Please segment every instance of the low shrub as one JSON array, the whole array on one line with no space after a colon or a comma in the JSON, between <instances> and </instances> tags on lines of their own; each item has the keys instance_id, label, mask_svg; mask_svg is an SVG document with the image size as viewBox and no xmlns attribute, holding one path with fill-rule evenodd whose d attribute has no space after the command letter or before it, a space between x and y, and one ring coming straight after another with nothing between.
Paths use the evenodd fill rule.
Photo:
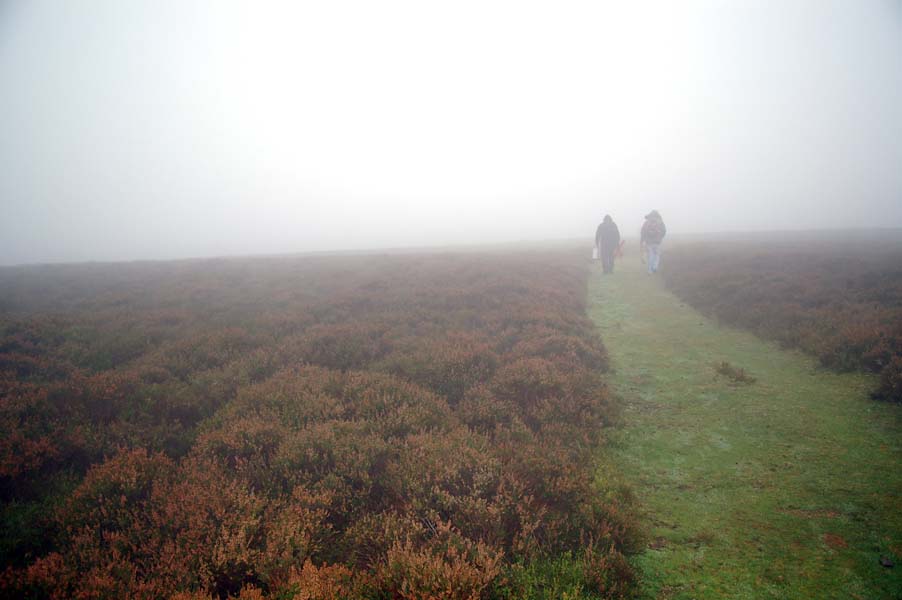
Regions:
<instances>
[{"instance_id":1,"label":"low shrub","mask_svg":"<svg viewBox=\"0 0 902 600\"><path fill-rule=\"evenodd\" d=\"M887 400L897 402L902 402L902 356L895 356L887 366L881 371L880 380L880 385L874 393L875 397L882 400Z\"/></svg>"},{"instance_id":2,"label":"low shrub","mask_svg":"<svg viewBox=\"0 0 902 600\"><path fill-rule=\"evenodd\" d=\"M602 376L608 364L604 347L584 315L587 267L577 252L517 254L296 258L198 262L163 266L62 269L54 278L0 277L0 305L14 308L0 315L0 423L10 434L0 440L0 498L6 506L48 507L46 522L30 521L34 534L12 545L34 552L1 564L0 595L19 597L242 598L512 598L553 583L520 576L566 559L574 590L610 599L633 589L634 576L622 556L635 547L635 519L621 498L595 477L601 430L613 420L613 406ZM13 511L4 511L1 531L11 530ZM128 331L117 345L115 332Z\"/></svg>"},{"instance_id":3,"label":"low shrub","mask_svg":"<svg viewBox=\"0 0 902 600\"><path fill-rule=\"evenodd\" d=\"M900 388L894 384L895 362L902 354L902 275L898 267L902 251L896 242L850 242L835 240L745 242L719 245L715 248L703 243L687 244L673 249L664 276L669 287L685 301L702 311L730 324L747 328L762 336L816 355L825 367L841 371L860 369L881 374L881 382L873 397L893 402L902 402Z\"/></svg>"},{"instance_id":4,"label":"low shrub","mask_svg":"<svg viewBox=\"0 0 902 600\"><path fill-rule=\"evenodd\" d=\"M722 361L715 364L715 371L719 374L726 377L736 384L750 384L755 383L756 379L750 375L742 368L736 367L727 361Z\"/></svg>"}]
</instances>

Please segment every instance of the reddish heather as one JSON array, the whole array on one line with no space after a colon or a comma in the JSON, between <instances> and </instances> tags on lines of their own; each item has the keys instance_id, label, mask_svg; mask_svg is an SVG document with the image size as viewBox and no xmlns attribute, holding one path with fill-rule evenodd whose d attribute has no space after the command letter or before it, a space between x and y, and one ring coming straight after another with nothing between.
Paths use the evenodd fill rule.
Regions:
<instances>
[{"instance_id":1,"label":"reddish heather","mask_svg":"<svg viewBox=\"0 0 902 600\"><path fill-rule=\"evenodd\" d=\"M635 529L624 505L593 476L603 429L612 419L612 405L601 374L608 368L605 350L584 313L586 266L579 255L567 252L193 261L165 264L54 267L0 270L0 454L0 491L3 501L0 593L41 597L133 597L463 598L518 597L512 569L569 553L578 560L587 591L602 597L621 597L631 589L634 577L622 554L634 545Z\"/></svg>"},{"instance_id":2,"label":"reddish heather","mask_svg":"<svg viewBox=\"0 0 902 600\"><path fill-rule=\"evenodd\" d=\"M902 246L896 241L843 241L839 235L833 240L704 243L684 245L669 252L664 272L667 283L676 294L695 307L728 323L740 326L790 347L796 347L816 355L824 366L840 370L860 369L879 373L882 379L874 397L896 402L902 401Z\"/></svg>"}]
</instances>

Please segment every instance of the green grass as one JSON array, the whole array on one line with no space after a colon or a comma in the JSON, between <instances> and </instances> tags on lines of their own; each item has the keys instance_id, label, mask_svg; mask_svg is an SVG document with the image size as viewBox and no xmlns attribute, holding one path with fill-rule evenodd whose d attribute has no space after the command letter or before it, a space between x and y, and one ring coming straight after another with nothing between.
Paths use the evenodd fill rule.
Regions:
<instances>
[{"instance_id":1,"label":"green grass","mask_svg":"<svg viewBox=\"0 0 902 600\"><path fill-rule=\"evenodd\" d=\"M613 461L620 467L639 500L648 531L648 547L634 559L643 579L642 598L902 598L902 459L900 407L878 403L867 398L875 379L864 374L838 374L819 368L815 360L706 319L665 290L659 278L645 274L638 262L621 261L614 276L602 276L599 266L590 279L590 315L597 324L612 358L611 385L624 403L623 427L612 433ZM724 360L756 380L740 384L716 371ZM897 565L889 569L878 564L881 556L890 557Z\"/></svg>"},{"instance_id":2,"label":"green grass","mask_svg":"<svg viewBox=\"0 0 902 600\"><path fill-rule=\"evenodd\" d=\"M583 563L569 552L562 555L534 561L528 564L516 563L502 576L509 581L494 591L493 599L516 600L595 600L600 597L587 591L590 585L586 580Z\"/></svg>"}]
</instances>

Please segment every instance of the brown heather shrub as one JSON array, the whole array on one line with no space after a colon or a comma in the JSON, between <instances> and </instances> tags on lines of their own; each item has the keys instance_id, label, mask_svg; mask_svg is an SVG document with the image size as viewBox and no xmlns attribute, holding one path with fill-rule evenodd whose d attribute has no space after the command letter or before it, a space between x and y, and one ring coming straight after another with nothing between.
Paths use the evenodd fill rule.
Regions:
<instances>
[{"instance_id":1,"label":"brown heather shrub","mask_svg":"<svg viewBox=\"0 0 902 600\"><path fill-rule=\"evenodd\" d=\"M718 374L726 377L736 384L751 384L756 382L756 378L750 375L742 368L736 367L727 361L722 361L718 363L715 363L714 368Z\"/></svg>"},{"instance_id":2,"label":"brown heather shrub","mask_svg":"<svg viewBox=\"0 0 902 600\"><path fill-rule=\"evenodd\" d=\"M510 538L513 532L506 532L501 528L503 507L498 504L503 465L493 449L489 438L464 428L457 428L442 436L424 433L408 437L397 461L392 464L390 481L402 484L400 488L391 493L401 501L400 507L407 513L429 519L453 519L455 527L466 536L499 544Z\"/></svg>"},{"instance_id":3,"label":"brown heather shrub","mask_svg":"<svg viewBox=\"0 0 902 600\"><path fill-rule=\"evenodd\" d=\"M532 563L571 555L588 587L605 599L625 596L635 579L622 554L636 548L632 512L594 477L602 429L612 421L614 411L601 375L608 365L605 350L584 313L586 269L581 256L564 252L512 255L498 254L202 261L161 266L62 269L53 276L0 276L0 305L14 308L0 315L0 422L11 434L0 439L0 500L20 506L48 508L20 532L9 522L0 524L12 536L0 548L0 596L39 597L381 599L504 597L509 574Z\"/></svg>"},{"instance_id":4,"label":"brown heather shrub","mask_svg":"<svg viewBox=\"0 0 902 600\"><path fill-rule=\"evenodd\" d=\"M405 348L388 357L382 368L405 379L415 382L443 396L450 404L455 405L462 399L467 389L481 382L489 379L497 367L499 360L490 343L481 336L471 333L464 334L457 333L448 336L441 340L421 340L409 348Z\"/></svg>"},{"instance_id":5,"label":"brown heather shrub","mask_svg":"<svg viewBox=\"0 0 902 600\"><path fill-rule=\"evenodd\" d=\"M543 358L521 358L505 365L500 368L492 381L492 390L494 394L503 400L507 400L513 403L522 411L527 411L542 399L563 397L567 392L567 378L565 374L556 369L553 363Z\"/></svg>"},{"instance_id":6,"label":"brown heather shrub","mask_svg":"<svg viewBox=\"0 0 902 600\"><path fill-rule=\"evenodd\" d=\"M606 599L624 599L633 597L634 587L637 582L636 575L623 553L617 550L611 545L605 547L589 542L583 551L582 560L584 572L586 573L590 591Z\"/></svg>"},{"instance_id":7,"label":"brown heather shrub","mask_svg":"<svg viewBox=\"0 0 902 600\"><path fill-rule=\"evenodd\" d=\"M372 590L377 587L370 581L370 577L356 573L343 565L324 565L317 567L307 560L300 569L293 569L285 585L280 587L282 594L295 600L357 600L372 597Z\"/></svg>"},{"instance_id":8,"label":"brown heather shrub","mask_svg":"<svg viewBox=\"0 0 902 600\"><path fill-rule=\"evenodd\" d=\"M312 326L304 334L298 356L304 362L339 370L360 369L388 353L390 346L383 337L384 331L379 326L370 326L364 323L344 323L338 324Z\"/></svg>"},{"instance_id":9,"label":"brown heather shrub","mask_svg":"<svg viewBox=\"0 0 902 600\"><path fill-rule=\"evenodd\" d=\"M379 572L380 587L392 597L407 600L478 600L500 572L502 555L481 542L475 542L460 535L448 522L428 523L429 536L418 540L412 537L396 542L388 552L386 562Z\"/></svg>"},{"instance_id":10,"label":"brown heather shrub","mask_svg":"<svg viewBox=\"0 0 902 600\"><path fill-rule=\"evenodd\" d=\"M838 238L801 241L771 240L764 242L745 241L713 246L700 243L675 248L669 253L668 268L663 273L668 285L679 297L700 310L730 324L746 328L762 336L816 355L825 367L837 370L861 369L881 374L881 383L873 396L887 401L902 402L901 388L893 384L896 360L902 355L902 272L899 268L902 250L897 241L848 241Z\"/></svg>"},{"instance_id":11,"label":"brown heather shrub","mask_svg":"<svg viewBox=\"0 0 902 600\"><path fill-rule=\"evenodd\" d=\"M583 338L570 335L564 335L552 330L547 330L536 336L519 340L511 350L511 355L522 357L544 357L564 363L577 364L601 373L608 369L608 357L606 351L598 338Z\"/></svg>"},{"instance_id":12,"label":"brown heather shrub","mask_svg":"<svg viewBox=\"0 0 902 600\"><path fill-rule=\"evenodd\" d=\"M469 389L457 407L456 413L463 423L475 430L485 433L492 433L498 428L509 428L517 417L518 411L513 402L497 398L486 384L479 384Z\"/></svg>"},{"instance_id":13,"label":"brown heather shrub","mask_svg":"<svg viewBox=\"0 0 902 600\"><path fill-rule=\"evenodd\" d=\"M894 356L890 363L882 370L880 378L880 385L874 393L875 398L899 402L902 401L902 356Z\"/></svg>"},{"instance_id":14,"label":"brown heather shrub","mask_svg":"<svg viewBox=\"0 0 902 600\"><path fill-rule=\"evenodd\" d=\"M162 350L160 363L175 376L184 379L196 372L220 367L244 355L265 342L260 338L240 328L229 327L180 341Z\"/></svg>"}]
</instances>

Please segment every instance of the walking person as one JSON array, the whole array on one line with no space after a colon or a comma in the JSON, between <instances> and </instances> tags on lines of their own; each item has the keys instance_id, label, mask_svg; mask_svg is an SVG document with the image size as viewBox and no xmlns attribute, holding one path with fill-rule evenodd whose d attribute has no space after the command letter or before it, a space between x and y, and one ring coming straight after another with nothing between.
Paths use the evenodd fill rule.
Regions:
<instances>
[{"instance_id":1,"label":"walking person","mask_svg":"<svg viewBox=\"0 0 902 600\"><path fill-rule=\"evenodd\" d=\"M644 247L647 253L647 266L649 274L656 273L658 269L660 260L660 246L666 234L666 227L660 214L654 210L645 216L645 221L642 227L640 244Z\"/></svg>"},{"instance_id":2,"label":"walking person","mask_svg":"<svg viewBox=\"0 0 902 600\"><path fill-rule=\"evenodd\" d=\"M598 227L596 233L596 245L602 261L603 271L606 275L614 272L614 256L620 245L620 235L618 227L613 221L610 215L605 215L603 221Z\"/></svg>"}]
</instances>

